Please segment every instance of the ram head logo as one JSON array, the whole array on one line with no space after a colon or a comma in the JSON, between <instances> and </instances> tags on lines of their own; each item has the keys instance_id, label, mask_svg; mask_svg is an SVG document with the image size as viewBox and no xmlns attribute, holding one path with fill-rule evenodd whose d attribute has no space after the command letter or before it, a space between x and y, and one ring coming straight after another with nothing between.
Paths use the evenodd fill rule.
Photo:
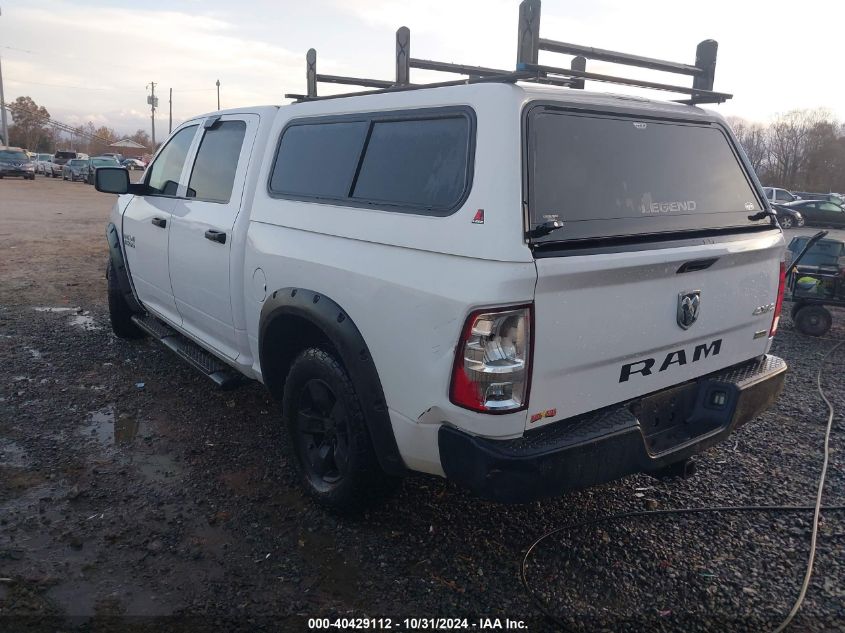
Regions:
<instances>
[{"instance_id":1,"label":"ram head logo","mask_svg":"<svg viewBox=\"0 0 845 633\"><path fill-rule=\"evenodd\" d=\"M677 323L683 329L687 329L695 323L700 313L701 295L700 290L682 292L678 294Z\"/></svg>"}]
</instances>

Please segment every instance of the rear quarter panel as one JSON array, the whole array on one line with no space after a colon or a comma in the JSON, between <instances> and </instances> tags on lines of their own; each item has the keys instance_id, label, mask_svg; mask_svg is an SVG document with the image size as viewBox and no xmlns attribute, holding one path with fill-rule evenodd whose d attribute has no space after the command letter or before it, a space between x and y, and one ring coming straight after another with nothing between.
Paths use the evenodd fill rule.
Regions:
<instances>
[{"instance_id":1,"label":"rear quarter panel","mask_svg":"<svg viewBox=\"0 0 845 633\"><path fill-rule=\"evenodd\" d=\"M513 437L522 434L526 412L502 415L480 415L450 404L448 394L455 349L465 318L475 308L531 302L537 275L533 259L522 238L520 146L518 91L509 86L486 86L479 91L470 88L397 94L312 103L283 108L271 133L252 207L244 271L244 287L249 289L254 271L260 267L266 276L268 293L286 286L312 289L332 299L346 311L363 335L377 367L394 424L400 419L408 428L426 426L434 429L445 420L478 435ZM280 131L291 118L385 109L428 108L444 105L470 106L475 112L477 129L473 183L465 204L451 216L438 217L271 198L266 188ZM247 330L253 358L258 359L259 303L247 313ZM478 209L485 209L485 224L472 224Z\"/></svg>"}]
</instances>

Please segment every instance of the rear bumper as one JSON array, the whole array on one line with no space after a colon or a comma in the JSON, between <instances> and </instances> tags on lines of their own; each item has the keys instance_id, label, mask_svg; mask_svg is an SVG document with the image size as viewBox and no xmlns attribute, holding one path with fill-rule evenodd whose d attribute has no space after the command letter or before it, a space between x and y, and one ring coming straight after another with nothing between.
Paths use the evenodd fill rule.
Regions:
<instances>
[{"instance_id":1,"label":"rear bumper","mask_svg":"<svg viewBox=\"0 0 845 633\"><path fill-rule=\"evenodd\" d=\"M447 477L482 497L501 502L527 502L610 481L634 473L655 471L705 450L724 439L735 429L757 416L775 400L782 389L787 365L781 358L766 356L615 407L558 422L514 440L493 440L470 435L449 426L441 427L438 438L441 463Z\"/></svg>"}]
</instances>

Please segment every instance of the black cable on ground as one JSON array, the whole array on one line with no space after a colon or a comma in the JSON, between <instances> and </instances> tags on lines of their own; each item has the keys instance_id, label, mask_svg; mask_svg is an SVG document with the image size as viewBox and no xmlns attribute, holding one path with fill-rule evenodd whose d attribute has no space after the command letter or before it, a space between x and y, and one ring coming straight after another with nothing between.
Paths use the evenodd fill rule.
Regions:
<instances>
[{"instance_id":1,"label":"black cable on ground","mask_svg":"<svg viewBox=\"0 0 845 633\"><path fill-rule=\"evenodd\" d=\"M817 540L820 511L845 511L845 505L822 506L822 499L829 458L829 442L834 414L834 407L825 394L821 384L821 379L825 362L845 341L841 341L824 355L820 362L816 379L818 391L828 408L829 413L826 427L823 454L823 461L818 482L815 504L810 506L784 505L712 506L643 511L630 511L570 524L549 531L534 541L526 551L521 564L521 580L527 592L542 613L562 629L566 629L566 624L548 609L547 605L531 588L527 579L527 571L528 559L537 546L546 539L564 531L598 524L621 521L627 519L639 517L727 512L792 512L813 511L810 550L804 578L797 598L788 614L780 624L774 629L772 633L782 633L799 611L806 596L812 576Z\"/></svg>"}]
</instances>

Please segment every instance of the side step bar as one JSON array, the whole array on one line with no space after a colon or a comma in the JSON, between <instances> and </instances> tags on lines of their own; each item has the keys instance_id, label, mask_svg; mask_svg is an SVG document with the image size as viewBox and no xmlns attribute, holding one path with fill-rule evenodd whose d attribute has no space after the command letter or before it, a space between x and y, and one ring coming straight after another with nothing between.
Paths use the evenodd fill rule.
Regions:
<instances>
[{"instance_id":1,"label":"side step bar","mask_svg":"<svg viewBox=\"0 0 845 633\"><path fill-rule=\"evenodd\" d=\"M238 387L245 381L244 377L214 356L154 317L149 315L134 315L130 318L136 325L152 337L157 339L189 364L212 380L222 391Z\"/></svg>"}]
</instances>

